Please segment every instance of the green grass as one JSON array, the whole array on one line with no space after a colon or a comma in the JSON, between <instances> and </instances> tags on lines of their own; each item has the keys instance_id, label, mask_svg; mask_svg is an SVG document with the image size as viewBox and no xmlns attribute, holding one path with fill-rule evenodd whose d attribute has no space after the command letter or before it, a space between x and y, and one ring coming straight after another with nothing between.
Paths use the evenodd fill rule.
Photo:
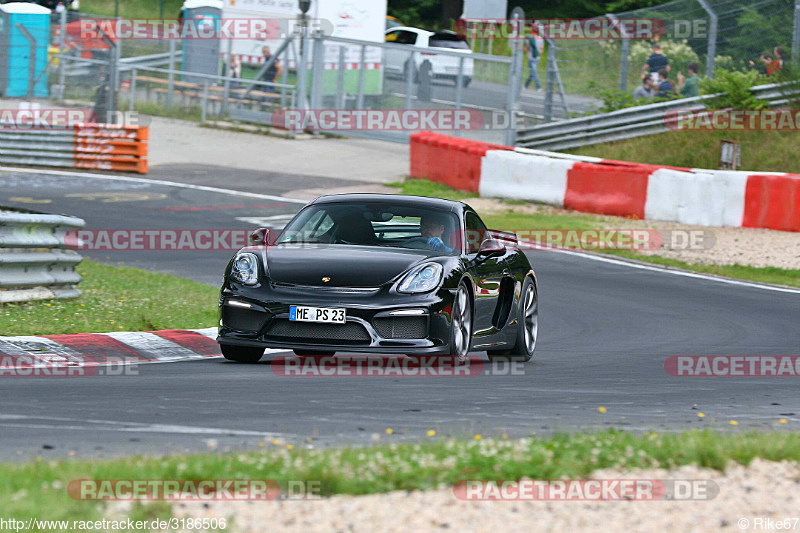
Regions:
<instances>
[{"instance_id":1,"label":"green grass","mask_svg":"<svg viewBox=\"0 0 800 533\"><path fill-rule=\"evenodd\" d=\"M7 336L122 331L137 331L213 327L217 322L217 310L218 288L164 274L151 273L140 269L109 266L85 260L77 269L84 279L78 287L82 292L80 297L73 299L38 301L22 303L0 304L0 332Z\"/></svg>"},{"instance_id":2,"label":"green grass","mask_svg":"<svg viewBox=\"0 0 800 533\"><path fill-rule=\"evenodd\" d=\"M120 17L139 19L156 19L161 17L161 7L163 4L163 17L167 19L177 19L184 0L81 0L80 5L80 11L83 13L108 16L114 16L116 7L118 5L118 12Z\"/></svg>"},{"instance_id":3,"label":"green grass","mask_svg":"<svg viewBox=\"0 0 800 533\"><path fill-rule=\"evenodd\" d=\"M526 214L515 212L512 206L519 205L519 201L507 202L509 209L503 213L481 214L484 221L490 228L499 230L554 229L572 230L587 229L597 229L613 227L613 223L609 222L616 217L566 211L544 210L538 213ZM602 253L608 253L630 259L692 271L751 281L800 287L800 269L783 269L772 267L754 267L738 264L725 266L683 262L678 260L643 254L627 250L596 250ZM402 194L436 197L454 200L462 200L469 204L469 199L477 197L476 194L456 190L439 183L418 179L412 179L402 182L396 182L388 185L397 187Z\"/></svg>"},{"instance_id":4,"label":"green grass","mask_svg":"<svg viewBox=\"0 0 800 533\"><path fill-rule=\"evenodd\" d=\"M464 200L478 197L477 193L472 193L451 188L440 183L421 179L412 179L404 181L386 184L389 186L399 188L401 194L429 197L441 198L453 200Z\"/></svg>"},{"instance_id":5,"label":"green grass","mask_svg":"<svg viewBox=\"0 0 800 533\"><path fill-rule=\"evenodd\" d=\"M739 142L742 147L742 167L738 170L800 173L800 160L794 155L800 146L800 138L796 132L788 131L773 132L751 131L674 131L656 135L594 145L568 151L575 154L661 165L665 165L694 168L718 169L720 153L720 141L725 140Z\"/></svg>"},{"instance_id":6,"label":"green grass","mask_svg":"<svg viewBox=\"0 0 800 533\"><path fill-rule=\"evenodd\" d=\"M627 250L605 250L604 252L626 258L697 272L763 283L800 287L800 269L784 269L773 267L754 267L736 264L732 265L717 265L693 263L688 263L674 259L655 256L647 256Z\"/></svg>"},{"instance_id":7,"label":"green grass","mask_svg":"<svg viewBox=\"0 0 800 533\"><path fill-rule=\"evenodd\" d=\"M731 462L747 465L755 458L776 461L800 459L800 434L785 432L723 434L709 431L694 431L661 435L647 432L640 434L611 430L574 434L559 434L545 438L503 439L437 439L414 443L389 443L367 448L308 449L280 443L266 445L257 452L218 454L179 455L164 457L129 457L102 461L92 460L29 461L25 463L0 465L0 493L5 517L82 520L100 516L103 508L99 503L71 500L65 492L69 482L75 479L271 479L283 486L290 480L319 481L322 495L383 493L394 490L423 490L450 486L464 479L534 479L583 478L600 468L628 469L657 467L670 468L691 464L723 471ZM160 519L168 509L163 505L157 509ZM137 515L146 513L139 507Z\"/></svg>"}]
</instances>

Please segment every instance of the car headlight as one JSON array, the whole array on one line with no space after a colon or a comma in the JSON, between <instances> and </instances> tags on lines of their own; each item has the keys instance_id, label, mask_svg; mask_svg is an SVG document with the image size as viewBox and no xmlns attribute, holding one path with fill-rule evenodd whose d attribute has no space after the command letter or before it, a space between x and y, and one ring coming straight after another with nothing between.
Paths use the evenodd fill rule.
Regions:
<instances>
[{"instance_id":1,"label":"car headlight","mask_svg":"<svg viewBox=\"0 0 800 533\"><path fill-rule=\"evenodd\" d=\"M437 287L442 279L443 267L437 263L426 263L411 270L403 279L398 287L398 292L409 293L418 293L427 292Z\"/></svg>"},{"instance_id":2,"label":"car headlight","mask_svg":"<svg viewBox=\"0 0 800 533\"><path fill-rule=\"evenodd\" d=\"M234 280L246 285L256 285L258 282L258 260L255 254L251 253L239 253L234 258L231 270L230 277Z\"/></svg>"}]
</instances>

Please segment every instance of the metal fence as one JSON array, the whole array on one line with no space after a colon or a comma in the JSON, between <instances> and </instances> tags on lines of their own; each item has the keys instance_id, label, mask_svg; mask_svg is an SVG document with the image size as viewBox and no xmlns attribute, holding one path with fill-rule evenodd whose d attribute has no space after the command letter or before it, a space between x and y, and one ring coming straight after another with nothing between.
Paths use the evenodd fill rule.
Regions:
<instances>
[{"instance_id":1,"label":"metal fence","mask_svg":"<svg viewBox=\"0 0 800 533\"><path fill-rule=\"evenodd\" d=\"M561 122L541 125L518 132L518 147L552 150L562 150L649 135L670 131L666 118L669 111L705 109L704 103L715 98L718 95L706 95L692 98L667 101L624 109L605 114L578 118ZM767 102L769 107L775 108L783 106L797 98L800 91L795 84L768 84L751 88L753 95L758 98Z\"/></svg>"},{"instance_id":2,"label":"metal fence","mask_svg":"<svg viewBox=\"0 0 800 533\"><path fill-rule=\"evenodd\" d=\"M677 0L657 6L607 15L603 18L632 19L656 19L663 22L666 34L656 40L603 40L561 39L557 41L557 58L561 82L567 94L573 96L597 97L604 91L631 91L640 84L645 63L652 52L652 42L658 42L671 65L669 79L675 84L678 71L686 75L689 63L698 62L701 75L711 76L715 67L734 69L765 68L760 56L767 53L775 60L774 48L780 46L786 51L786 58L797 57L800 40L800 3L790 0ZM508 54L508 45L504 42L494 42L494 53ZM546 74L547 64L540 60L538 67L540 79ZM480 49L481 43L476 42L476 49Z\"/></svg>"},{"instance_id":3,"label":"metal fence","mask_svg":"<svg viewBox=\"0 0 800 533\"><path fill-rule=\"evenodd\" d=\"M174 40L144 39L116 41L104 37L89 39L77 35L70 26L79 20L111 18L72 13L53 13L51 42L62 52L48 55L50 94L68 103L92 103L101 118L118 109L204 120L221 118L271 125L275 111L282 109L406 109L437 110L468 109L483 114L483 128L448 132L477 140L514 144L516 126L525 131L543 122L558 121L594 113L601 106L605 91L632 91L640 82L644 63L651 52L651 42L640 40L548 40L537 70L544 86L543 92L521 89L529 73L520 41L512 39L497 41L475 40L472 53L442 48L423 48L395 43L378 43L312 35L287 39L274 53L283 68L279 79L265 80L265 65L255 61L232 72L232 47L223 41L220 54L205 74L187 73L181 43ZM688 64L697 61L708 74L715 65L730 68L765 68L759 56L777 46L797 52L800 35L800 3L789 0L677 0L663 5L606 16L621 19L657 19L663 21L668 34L658 40L671 65L673 82L678 72L685 72ZM411 132L347 131L347 135L363 135L405 141ZM41 72L30 80L35 87L43 78ZM501 116L505 125L497 125Z\"/></svg>"},{"instance_id":4,"label":"metal fence","mask_svg":"<svg viewBox=\"0 0 800 533\"><path fill-rule=\"evenodd\" d=\"M74 287L82 280L80 276L75 270L75 266L83 260L78 253L67 249L67 232L84 226L85 222L79 218L65 216L14 212L0 210L0 303L56 298L71 298L79 296L81 292Z\"/></svg>"}]
</instances>

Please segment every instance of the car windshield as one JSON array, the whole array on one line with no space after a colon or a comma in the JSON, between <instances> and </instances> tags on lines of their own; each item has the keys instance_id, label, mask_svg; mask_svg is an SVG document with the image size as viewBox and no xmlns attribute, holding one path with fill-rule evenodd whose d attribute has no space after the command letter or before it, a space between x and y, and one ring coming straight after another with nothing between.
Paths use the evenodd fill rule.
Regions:
<instances>
[{"instance_id":1,"label":"car windshield","mask_svg":"<svg viewBox=\"0 0 800 533\"><path fill-rule=\"evenodd\" d=\"M429 46L435 47L466 50L470 50L468 43L462 38L456 34L452 33L436 33L430 37Z\"/></svg>"},{"instance_id":2,"label":"car windshield","mask_svg":"<svg viewBox=\"0 0 800 533\"><path fill-rule=\"evenodd\" d=\"M277 239L277 244L313 244L352 245L403 248L427 251L432 255L448 255L457 254L460 245L457 241L458 220L454 213L444 210L425 207L372 202L338 202L314 204L304 209L286 227Z\"/></svg>"}]
</instances>

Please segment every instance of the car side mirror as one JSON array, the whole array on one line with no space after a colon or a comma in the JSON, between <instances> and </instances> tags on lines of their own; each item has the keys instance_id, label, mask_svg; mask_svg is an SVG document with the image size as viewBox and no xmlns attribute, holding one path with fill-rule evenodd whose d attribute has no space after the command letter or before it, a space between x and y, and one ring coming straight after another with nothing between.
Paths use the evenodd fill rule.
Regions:
<instances>
[{"instance_id":1,"label":"car side mirror","mask_svg":"<svg viewBox=\"0 0 800 533\"><path fill-rule=\"evenodd\" d=\"M477 259L487 259L491 257L496 257L505 254L506 250L505 246L498 240L490 238L483 241L477 254Z\"/></svg>"},{"instance_id":2,"label":"car side mirror","mask_svg":"<svg viewBox=\"0 0 800 533\"><path fill-rule=\"evenodd\" d=\"M249 241L251 245L260 246L258 245L274 246L277 240L277 234L273 230L266 228L259 228L251 233L249 237Z\"/></svg>"}]
</instances>

